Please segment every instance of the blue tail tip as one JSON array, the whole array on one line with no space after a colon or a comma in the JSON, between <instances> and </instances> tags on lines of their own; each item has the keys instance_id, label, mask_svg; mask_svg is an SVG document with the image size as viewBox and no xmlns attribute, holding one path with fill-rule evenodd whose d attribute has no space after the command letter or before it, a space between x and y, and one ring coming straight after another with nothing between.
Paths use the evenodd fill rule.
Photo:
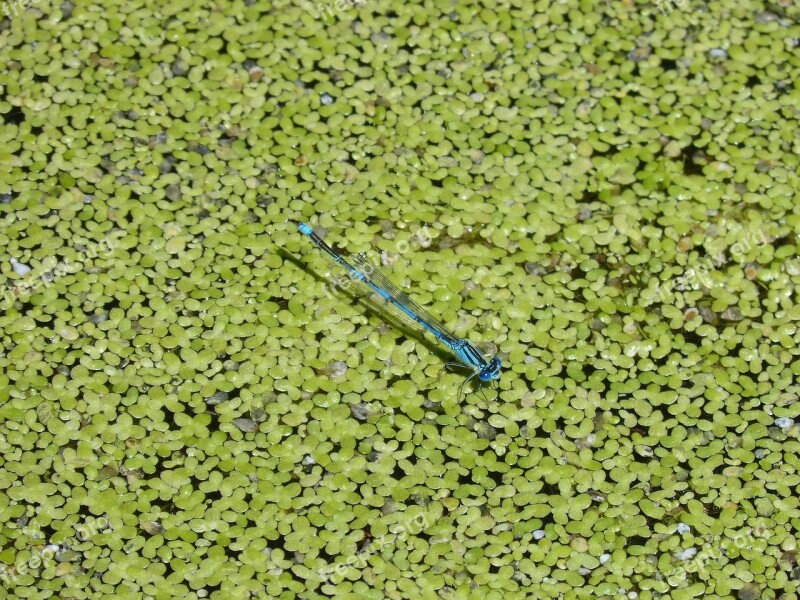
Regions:
<instances>
[{"instance_id":1,"label":"blue tail tip","mask_svg":"<svg viewBox=\"0 0 800 600\"><path fill-rule=\"evenodd\" d=\"M298 223L298 229L302 234L307 235L311 234L313 230L312 229L308 224L302 223Z\"/></svg>"}]
</instances>

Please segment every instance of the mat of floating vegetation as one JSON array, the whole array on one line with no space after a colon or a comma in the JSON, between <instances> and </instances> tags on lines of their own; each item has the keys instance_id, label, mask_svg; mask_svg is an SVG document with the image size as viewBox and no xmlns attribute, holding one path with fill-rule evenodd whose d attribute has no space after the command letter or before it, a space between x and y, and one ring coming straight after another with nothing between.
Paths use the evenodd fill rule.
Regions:
<instances>
[{"instance_id":1,"label":"mat of floating vegetation","mask_svg":"<svg viewBox=\"0 0 800 600\"><path fill-rule=\"evenodd\" d=\"M188 2L6 0L0 7L0 580L2 598L310 599L795 598L797 591L798 474L800 150L800 9L792 2L484 2ZM456 333L504 361L498 392L457 396L464 375L443 366L454 359L435 342L385 318L379 307L354 301L323 257L313 253L289 219L307 221L344 255L366 252L391 272L390 278Z\"/></svg>"}]
</instances>

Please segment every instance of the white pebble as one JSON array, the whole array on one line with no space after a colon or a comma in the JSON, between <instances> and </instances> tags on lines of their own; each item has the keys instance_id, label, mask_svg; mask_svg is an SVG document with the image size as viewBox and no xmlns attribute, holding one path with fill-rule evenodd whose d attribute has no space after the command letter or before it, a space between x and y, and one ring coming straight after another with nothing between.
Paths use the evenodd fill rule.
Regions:
<instances>
[{"instance_id":1,"label":"white pebble","mask_svg":"<svg viewBox=\"0 0 800 600\"><path fill-rule=\"evenodd\" d=\"M600 565L604 565L605 564L610 560L611 556L610 554L606 553L600 555L599 560Z\"/></svg>"},{"instance_id":2,"label":"white pebble","mask_svg":"<svg viewBox=\"0 0 800 600\"><path fill-rule=\"evenodd\" d=\"M675 558L680 561L688 560L693 557L697 553L697 549L694 547L690 547L675 554Z\"/></svg>"},{"instance_id":3,"label":"white pebble","mask_svg":"<svg viewBox=\"0 0 800 600\"><path fill-rule=\"evenodd\" d=\"M14 272L23 277L30 273L31 269L29 266L19 262L16 258L12 257L10 260L11 265Z\"/></svg>"},{"instance_id":4,"label":"white pebble","mask_svg":"<svg viewBox=\"0 0 800 600\"><path fill-rule=\"evenodd\" d=\"M687 524L683 523L678 523L676 529L676 531L680 534L688 533L691 529Z\"/></svg>"},{"instance_id":5,"label":"white pebble","mask_svg":"<svg viewBox=\"0 0 800 600\"><path fill-rule=\"evenodd\" d=\"M775 425L783 429L791 428L794 424L794 420L789 417L780 417L775 420Z\"/></svg>"},{"instance_id":6,"label":"white pebble","mask_svg":"<svg viewBox=\"0 0 800 600\"><path fill-rule=\"evenodd\" d=\"M334 100L333 97L326 93L323 93L321 97L321 101L323 105L328 105L332 104Z\"/></svg>"},{"instance_id":7,"label":"white pebble","mask_svg":"<svg viewBox=\"0 0 800 600\"><path fill-rule=\"evenodd\" d=\"M329 368L330 376L334 378L343 376L348 370L347 364L341 361L335 361L329 364Z\"/></svg>"},{"instance_id":8,"label":"white pebble","mask_svg":"<svg viewBox=\"0 0 800 600\"><path fill-rule=\"evenodd\" d=\"M545 531L543 530L535 530L532 535L535 540L540 540L544 538L545 536Z\"/></svg>"}]
</instances>

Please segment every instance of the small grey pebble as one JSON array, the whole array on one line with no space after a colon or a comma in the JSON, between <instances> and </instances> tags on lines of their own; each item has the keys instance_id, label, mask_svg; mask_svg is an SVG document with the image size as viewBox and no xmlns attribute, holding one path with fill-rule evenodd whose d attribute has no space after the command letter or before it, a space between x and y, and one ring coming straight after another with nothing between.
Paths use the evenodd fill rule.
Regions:
<instances>
[{"instance_id":1,"label":"small grey pebble","mask_svg":"<svg viewBox=\"0 0 800 600\"><path fill-rule=\"evenodd\" d=\"M347 364L341 361L335 361L330 363L328 371L329 371L330 377L334 378L343 376L348 370Z\"/></svg>"},{"instance_id":2,"label":"small grey pebble","mask_svg":"<svg viewBox=\"0 0 800 600\"><path fill-rule=\"evenodd\" d=\"M756 584L752 583L748 583L738 591L737 596L738 600L758 600L761 596L761 590Z\"/></svg>"},{"instance_id":3,"label":"small grey pebble","mask_svg":"<svg viewBox=\"0 0 800 600\"><path fill-rule=\"evenodd\" d=\"M370 413L370 409L368 405L363 403L359 403L351 405L351 411L354 418L360 421L364 421L369 417Z\"/></svg>"},{"instance_id":4,"label":"small grey pebble","mask_svg":"<svg viewBox=\"0 0 800 600\"><path fill-rule=\"evenodd\" d=\"M211 406L219 404L227 400L229 396L227 392L222 391L218 391L210 397L206 399L206 403Z\"/></svg>"},{"instance_id":5,"label":"small grey pebble","mask_svg":"<svg viewBox=\"0 0 800 600\"><path fill-rule=\"evenodd\" d=\"M253 432L258 431L259 427L258 423L251 419L245 418L237 418L232 421L235 426L239 429L244 432Z\"/></svg>"},{"instance_id":6,"label":"small grey pebble","mask_svg":"<svg viewBox=\"0 0 800 600\"><path fill-rule=\"evenodd\" d=\"M691 547L680 551L675 554L675 558L680 561L685 561L690 559L697 554L697 548Z\"/></svg>"},{"instance_id":7,"label":"small grey pebble","mask_svg":"<svg viewBox=\"0 0 800 600\"><path fill-rule=\"evenodd\" d=\"M188 65L182 60L179 59L172 63L171 70L174 76L182 76L188 73L189 69Z\"/></svg>"},{"instance_id":8,"label":"small grey pebble","mask_svg":"<svg viewBox=\"0 0 800 600\"><path fill-rule=\"evenodd\" d=\"M536 263L530 262L526 262L524 267L526 272L530 275L534 275L537 276L542 275L546 273L546 269L542 266Z\"/></svg>"},{"instance_id":9,"label":"small grey pebble","mask_svg":"<svg viewBox=\"0 0 800 600\"><path fill-rule=\"evenodd\" d=\"M737 307L729 307L723 312L721 316L723 320L730 321L740 321L744 319L740 309Z\"/></svg>"},{"instance_id":10,"label":"small grey pebble","mask_svg":"<svg viewBox=\"0 0 800 600\"><path fill-rule=\"evenodd\" d=\"M698 309L699 313L705 323L714 323L717 319L717 314L711 308L704 306L700 306Z\"/></svg>"},{"instance_id":11,"label":"small grey pebble","mask_svg":"<svg viewBox=\"0 0 800 600\"><path fill-rule=\"evenodd\" d=\"M108 319L109 313L104 311L105 312L96 313L90 316L90 321L95 324L98 324L104 322Z\"/></svg>"}]
</instances>

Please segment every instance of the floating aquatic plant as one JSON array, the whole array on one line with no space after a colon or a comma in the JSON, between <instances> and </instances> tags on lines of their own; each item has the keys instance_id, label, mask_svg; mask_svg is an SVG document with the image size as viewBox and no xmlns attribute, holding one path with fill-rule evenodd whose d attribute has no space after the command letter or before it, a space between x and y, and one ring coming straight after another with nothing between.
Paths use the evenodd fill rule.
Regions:
<instances>
[{"instance_id":1,"label":"floating aquatic plant","mask_svg":"<svg viewBox=\"0 0 800 600\"><path fill-rule=\"evenodd\" d=\"M655 2L456 3L444 9L417 3L169 3L12 3L0 15L0 536L2 597L305 598L791 598L798 590L800 329L797 191L800 187L798 9L790 3L672 3L666 15ZM332 292L326 272L291 259L303 241L286 219L311 219L323 229L348 224L335 235L350 252L379 248L381 261L457 332L495 343L506 369L497 401L472 396L457 402L458 375L444 372L435 348Z\"/></svg>"}]
</instances>

